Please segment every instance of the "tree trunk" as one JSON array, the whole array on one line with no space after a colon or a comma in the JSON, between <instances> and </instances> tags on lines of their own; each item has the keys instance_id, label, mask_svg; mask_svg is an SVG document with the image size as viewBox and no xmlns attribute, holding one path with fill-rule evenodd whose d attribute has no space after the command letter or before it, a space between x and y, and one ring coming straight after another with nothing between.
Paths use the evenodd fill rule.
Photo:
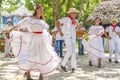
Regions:
<instances>
[{"instance_id":1,"label":"tree trunk","mask_svg":"<svg viewBox=\"0 0 120 80\"><path fill-rule=\"evenodd\" d=\"M60 5L60 1L58 0L52 0L53 2L53 12L54 22L58 20L60 17L60 9L61 11Z\"/></svg>"},{"instance_id":2,"label":"tree trunk","mask_svg":"<svg viewBox=\"0 0 120 80\"><path fill-rule=\"evenodd\" d=\"M70 7L71 9L73 0L68 0L67 9L66 8L67 12L69 9Z\"/></svg>"}]
</instances>

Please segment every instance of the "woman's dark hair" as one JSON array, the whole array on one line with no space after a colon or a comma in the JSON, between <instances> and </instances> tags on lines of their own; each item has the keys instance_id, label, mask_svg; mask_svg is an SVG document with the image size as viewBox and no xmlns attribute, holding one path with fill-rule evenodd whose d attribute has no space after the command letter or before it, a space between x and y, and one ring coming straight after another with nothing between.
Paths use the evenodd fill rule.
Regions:
<instances>
[{"instance_id":1,"label":"woman's dark hair","mask_svg":"<svg viewBox=\"0 0 120 80\"><path fill-rule=\"evenodd\" d=\"M98 18L100 21L99 25L102 25L101 18L100 17L96 17L95 20L95 22Z\"/></svg>"},{"instance_id":2,"label":"woman's dark hair","mask_svg":"<svg viewBox=\"0 0 120 80\"><path fill-rule=\"evenodd\" d=\"M36 16L37 12L36 11L37 9L42 8L41 5L40 7L36 7L36 8L33 14L33 17ZM40 19L45 20L45 17L44 16L40 16Z\"/></svg>"}]
</instances>

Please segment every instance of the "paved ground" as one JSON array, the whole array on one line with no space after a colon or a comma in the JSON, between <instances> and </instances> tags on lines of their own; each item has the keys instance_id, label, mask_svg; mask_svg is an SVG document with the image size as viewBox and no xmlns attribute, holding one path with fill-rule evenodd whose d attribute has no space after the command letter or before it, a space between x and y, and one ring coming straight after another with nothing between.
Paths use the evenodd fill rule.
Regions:
<instances>
[{"instance_id":1,"label":"paved ground","mask_svg":"<svg viewBox=\"0 0 120 80\"><path fill-rule=\"evenodd\" d=\"M68 62L68 64L67 68L68 72L66 73L64 73L61 69L59 65L58 69L49 75L45 76L45 79L43 80L120 80L120 63L118 64L113 63L115 62L110 63L107 61L102 62L102 67L100 68L97 67L97 65L91 66L93 67L88 66L88 56L86 55L82 56L77 56L77 69L75 73L71 73L71 70L69 64L71 62ZM1 52L0 55L1 53L0 58L0 80L25 80L23 76L23 72L19 71L19 69L17 67L17 60L14 58L5 58ZM38 73L34 72L30 73L32 74L32 78L34 78L34 80L38 80Z\"/></svg>"}]
</instances>

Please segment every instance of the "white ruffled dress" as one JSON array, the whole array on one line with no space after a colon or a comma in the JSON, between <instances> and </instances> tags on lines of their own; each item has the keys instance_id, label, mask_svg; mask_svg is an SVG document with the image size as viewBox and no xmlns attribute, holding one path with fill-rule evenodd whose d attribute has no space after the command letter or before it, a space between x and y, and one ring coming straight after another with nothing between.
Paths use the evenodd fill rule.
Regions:
<instances>
[{"instance_id":1,"label":"white ruffled dress","mask_svg":"<svg viewBox=\"0 0 120 80\"><path fill-rule=\"evenodd\" d=\"M87 42L84 38L82 42L86 51L88 52L89 56L89 60L92 61L96 62L99 58L100 59L106 60L106 58L104 53L104 49L103 38L100 36L97 35L101 35L99 34L104 33L104 28L101 26L91 26L89 30L89 37L88 35L89 38Z\"/></svg>"},{"instance_id":2,"label":"white ruffled dress","mask_svg":"<svg viewBox=\"0 0 120 80\"><path fill-rule=\"evenodd\" d=\"M50 34L46 31L49 27L46 22L45 22L42 20L31 17L28 17L19 22L17 26L19 27L17 28L27 28L29 32L23 32L15 31L11 32L11 43L12 51L16 58L17 57L19 59L19 63L18 67L22 70L27 71L38 71L42 74L46 74L50 73L55 70L58 66L60 62L60 59L55 52L53 46L52 48Z\"/></svg>"}]
</instances>

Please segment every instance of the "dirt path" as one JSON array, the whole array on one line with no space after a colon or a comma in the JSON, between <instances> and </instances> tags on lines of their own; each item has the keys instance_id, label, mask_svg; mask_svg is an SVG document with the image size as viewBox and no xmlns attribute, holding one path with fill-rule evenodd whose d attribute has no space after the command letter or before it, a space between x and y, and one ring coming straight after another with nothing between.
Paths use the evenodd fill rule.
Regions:
<instances>
[{"instance_id":1,"label":"dirt path","mask_svg":"<svg viewBox=\"0 0 120 80\"><path fill-rule=\"evenodd\" d=\"M75 73L71 73L71 70L69 64L67 67L68 72L66 73L64 73L61 69L59 65L58 69L49 75L45 76L45 79L43 80L120 80L120 63L116 64L114 62L110 63L107 61L102 62L102 66L103 67L99 68L95 65L91 66L93 67L88 66L88 56L86 55L82 56L77 56L77 68ZM23 73L24 72L19 71L18 67L17 66L17 60L14 58L10 58L0 57L0 80L24 80ZM34 78L34 80L38 80L38 75L39 73L34 72L30 73L32 74L32 78ZM70 62L67 63L70 64Z\"/></svg>"}]
</instances>

